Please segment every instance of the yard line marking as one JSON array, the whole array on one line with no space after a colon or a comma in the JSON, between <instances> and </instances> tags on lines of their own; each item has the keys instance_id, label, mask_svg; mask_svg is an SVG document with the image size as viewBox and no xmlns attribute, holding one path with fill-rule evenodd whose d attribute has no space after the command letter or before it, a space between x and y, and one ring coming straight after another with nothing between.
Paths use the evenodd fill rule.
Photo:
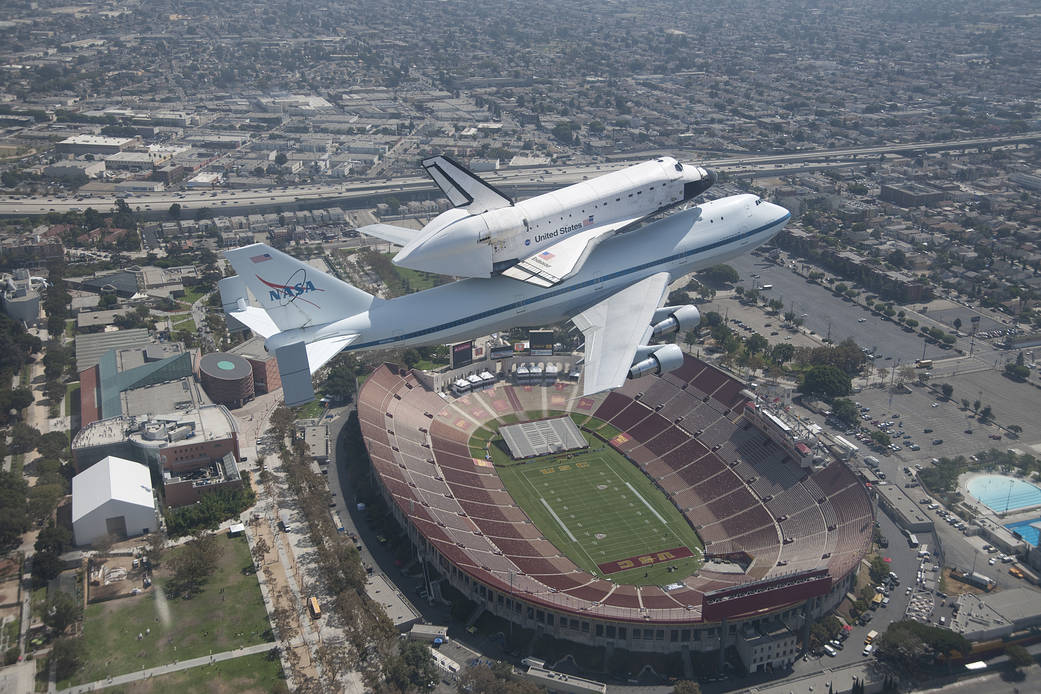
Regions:
<instances>
[{"instance_id":1,"label":"yard line marking","mask_svg":"<svg viewBox=\"0 0 1041 694\"><path fill-rule=\"evenodd\" d=\"M625 482L626 487L635 495L662 524L668 527L668 523L666 521L637 491L629 482Z\"/></svg>"},{"instance_id":2,"label":"yard line marking","mask_svg":"<svg viewBox=\"0 0 1041 694\"><path fill-rule=\"evenodd\" d=\"M540 501L553 517L572 541L577 543L578 541L576 537L572 533L562 520L544 498L540 497Z\"/></svg>"}]
</instances>

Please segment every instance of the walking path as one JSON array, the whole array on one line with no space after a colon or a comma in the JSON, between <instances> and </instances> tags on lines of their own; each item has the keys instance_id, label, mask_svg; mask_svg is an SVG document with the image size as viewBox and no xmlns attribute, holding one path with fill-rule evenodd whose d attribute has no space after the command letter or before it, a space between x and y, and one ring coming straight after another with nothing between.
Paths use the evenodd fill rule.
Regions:
<instances>
[{"instance_id":1,"label":"walking path","mask_svg":"<svg viewBox=\"0 0 1041 694\"><path fill-rule=\"evenodd\" d=\"M254 654L264 653L278 647L278 643L270 642L240 648L233 650L173 663L113 677L67 688L63 690L58 690L58 694L77 694L96 691L114 686L129 684L138 681L179 671Z\"/></svg>"}]
</instances>

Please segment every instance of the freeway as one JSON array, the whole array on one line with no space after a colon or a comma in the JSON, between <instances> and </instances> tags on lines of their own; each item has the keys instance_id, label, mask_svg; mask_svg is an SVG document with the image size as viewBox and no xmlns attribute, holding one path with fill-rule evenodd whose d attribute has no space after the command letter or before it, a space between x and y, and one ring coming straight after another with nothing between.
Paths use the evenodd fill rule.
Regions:
<instances>
[{"instance_id":1,"label":"freeway","mask_svg":"<svg viewBox=\"0 0 1041 694\"><path fill-rule=\"evenodd\" d=\"M176 202L187 215L202 208L209 208L218 214L233 214L338 205L357 207L365 201L391 195L437 190L427 177L405 177L287 187L236 190L230 189L171 190L159 193L127 193L84 196L7 198L0 201L0 217L20 217L83 211L87 206L103 212L114 208L117 198L123 198L131 207L146 217L156 218L165 217L170 206ZM867 157L961 150L984 147L1006 146L1041 141L1041 131L1017 135L928 142L890 144L877 146L758 155L742 155L697 162L702 166L739 173L771 165L776 168L808 162L834 162ZM502 171L484 176L489 182L505 189L535 192L557 188L637 163L643 158L600 164L563 165Z\"/></svg>"}]
</instances>

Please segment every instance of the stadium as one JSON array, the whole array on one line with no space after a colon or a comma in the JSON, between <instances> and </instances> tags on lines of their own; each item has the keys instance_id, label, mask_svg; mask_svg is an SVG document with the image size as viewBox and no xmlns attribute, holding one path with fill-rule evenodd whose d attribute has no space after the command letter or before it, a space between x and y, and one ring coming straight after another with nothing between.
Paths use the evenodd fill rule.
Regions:
<instances>
[{"instance_id":1,"label":"stadium","mask_svg":"<svg viewBox=\"0 0 1041 694\"><path fill-rule=\"evenodd\" d=\"M410 371L384 364L365 382L358 399L359 423L381 491L422 558L434 565L451 585L495 615L541 634L582 644L646 652L723 650L733 644L750 670L791 666L812 622L838 605L855 584L855 570L872 541L873 511L867 492L843 463L814 467L804 445L778 436L784 424L755 405L755 396L738 381L688 354L682 366L669 373L628 381L622 389L582 398L577 384L513 385L503 383L458 397L429 390ZM510 456L499 427L562 418L563 426L540 426L505 434L527 457ZM543 449L531 445L547 436Z\"/></svg>"}]
</instances>

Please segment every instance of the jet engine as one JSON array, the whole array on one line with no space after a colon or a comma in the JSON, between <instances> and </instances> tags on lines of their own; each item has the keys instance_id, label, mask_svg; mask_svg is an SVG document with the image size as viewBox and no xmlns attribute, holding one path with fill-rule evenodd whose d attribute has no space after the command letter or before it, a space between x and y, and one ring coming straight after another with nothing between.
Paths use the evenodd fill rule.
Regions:
<instances>
[{"instance_id":1,"label":"jet engine","mask_svg":"<svg viewBox=\"0 0 1041 694\"><path fill-rule=\"evenodd\" d=\"M668 334L687 331L696 327L700 322L700 314L697 308L691 304L675 307L664 307L657 310L652 319L652 337L660 337Z\"/></svg>"},{"instance_id":2,"label":"jet engine","mask_svg":"<svg viewBox=\"0 0 1041 694\"><path fill-rule=\"evenodd\" d=\"M682 351L678 345L673 344L658 346L642 346L638 348L634 362L629 371L628 378L634 379L649 373L659 374L673 370L681 366L684 359Z\"/></svg>"}]
</instances>

